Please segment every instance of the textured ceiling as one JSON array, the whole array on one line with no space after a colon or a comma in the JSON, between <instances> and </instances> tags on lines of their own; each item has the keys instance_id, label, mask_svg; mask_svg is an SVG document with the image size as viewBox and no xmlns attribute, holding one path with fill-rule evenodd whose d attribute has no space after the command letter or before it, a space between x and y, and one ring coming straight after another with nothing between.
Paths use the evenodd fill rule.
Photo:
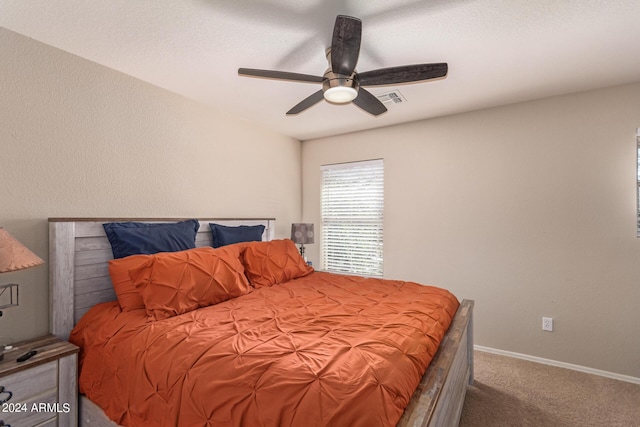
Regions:
<instances>
[{"instance_id":1,"label":"textured ceiling","mask_svg":"<svg viewBox=\"0 0 640 427\"><path fill-rule=\"evenodd\" d=\"M279 0L257 1L235 0L0 0L0 26L201 102L301 140L400 123L583 90L640 81L640 1L636 0L350 0ZM419 63L448 62L450 71L446 79L397 87L408 102L389 106L388 112L376 118L353 105L337 106L323 102L296 116L285 117L285 112L304 98L319 89L321 85L238 77L238 67L269 69L320 75L328 68L324 52L329 45L336 14L352 15L363 20L362 48L357 68L360 72L378 68ZM386 93L393 87L370 87L372 94Z\"/></svg>"}]
</instances>

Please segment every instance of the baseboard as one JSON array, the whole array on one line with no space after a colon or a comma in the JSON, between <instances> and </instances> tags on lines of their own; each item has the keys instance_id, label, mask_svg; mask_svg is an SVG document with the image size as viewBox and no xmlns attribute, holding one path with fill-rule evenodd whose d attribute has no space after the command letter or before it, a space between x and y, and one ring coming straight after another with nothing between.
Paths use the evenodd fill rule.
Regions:
<instances>
[{"instance_id":1,"label":"baseboard","mask_svg":"<svg viewBox=\"0 0 640 427\"><path fill-rule=\"evenodd\" d=\"M524 354L497 349L482 346L474 345L474 350L482 351L499 355L521 359L543 364L558 367L564 368L586 373L636 384L640 384L640 378L624 375L577 365L567 363Z\"/></svg>"}]
</instances>

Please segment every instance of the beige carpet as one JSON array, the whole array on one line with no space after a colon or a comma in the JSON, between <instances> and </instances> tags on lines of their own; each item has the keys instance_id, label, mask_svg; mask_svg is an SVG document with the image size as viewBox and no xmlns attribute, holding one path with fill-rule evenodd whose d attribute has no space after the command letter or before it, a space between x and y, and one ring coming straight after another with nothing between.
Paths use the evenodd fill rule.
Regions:
<instances>
[{"instance_id":1,"label":"beige carpet","mask_svg":"<svg viewBox=\"0 0 640 427\"><path fill-rule=\"evenodd\" d=\"M460 424L461 427L480 426L533 426L537 427L594 426L602 427L619 426L640 426L640 385L550 366L475 350L475 382L467 391Z\"/></svg>"}]
</instances>

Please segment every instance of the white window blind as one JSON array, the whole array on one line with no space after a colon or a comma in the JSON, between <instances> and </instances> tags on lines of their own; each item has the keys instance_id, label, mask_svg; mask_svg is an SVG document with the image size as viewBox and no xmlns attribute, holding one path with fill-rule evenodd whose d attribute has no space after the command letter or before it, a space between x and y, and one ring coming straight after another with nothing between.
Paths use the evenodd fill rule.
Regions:
<instances>
[{"instance_id":1,"label":"white window blind","mask_svg":"<svg viewBox=\"0 0 640 427\"><path fill-rule=\"evenodd\" d=\"M383 218L384 196L384 167L382 159L322 166L321 215L322 219L321 244L321 269L329 271L382 277L383 273Z\"/></svg>"}]
</instances>

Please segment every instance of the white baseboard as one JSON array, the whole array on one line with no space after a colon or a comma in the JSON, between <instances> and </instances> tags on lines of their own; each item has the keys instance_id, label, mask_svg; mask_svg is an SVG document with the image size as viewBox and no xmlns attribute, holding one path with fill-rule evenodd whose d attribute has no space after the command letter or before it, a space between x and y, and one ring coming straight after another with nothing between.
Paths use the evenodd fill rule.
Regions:
<instances>
[{"instance_id":1,"label":"white baseboard","mask_svg":"<svg viewBox=\"0 0 640 427\"><path fill-rule=\"evenodd\" d=\"M497 349L482 346L474 345L474 350L482 351L495 354L521 359L543 364L558 367L564 368L586 373L600 376L636 384L640 384L640 378L624 375L577 365L567 363L524 354Z\"/></svg>"}]
</instances>

